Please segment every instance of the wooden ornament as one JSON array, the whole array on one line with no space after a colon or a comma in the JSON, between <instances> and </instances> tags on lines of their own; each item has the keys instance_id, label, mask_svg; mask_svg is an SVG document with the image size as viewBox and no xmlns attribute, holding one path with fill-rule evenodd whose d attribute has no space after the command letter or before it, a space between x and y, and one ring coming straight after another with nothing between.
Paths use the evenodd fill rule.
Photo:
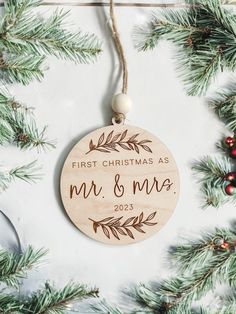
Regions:
<instances>
[{"instance_id":1,"label":"wooden ornament","mask_svg":"<svg viewBox=\"0 0 236 314\"><path fill-rule=\"evenodd\" d=\"M177 202L179 193L179 176L176 164L171 154L163 143L153 135L142 129L133 126L121 125L113 125L96 130L87 135L75 145L67 157L62 171L60 187L62 200L66 211L72 221L80 230L93 239L110 244L125 244L134 243L145 239L159 231L166 223L172 214Z\"/></svg>"}]
</instances>

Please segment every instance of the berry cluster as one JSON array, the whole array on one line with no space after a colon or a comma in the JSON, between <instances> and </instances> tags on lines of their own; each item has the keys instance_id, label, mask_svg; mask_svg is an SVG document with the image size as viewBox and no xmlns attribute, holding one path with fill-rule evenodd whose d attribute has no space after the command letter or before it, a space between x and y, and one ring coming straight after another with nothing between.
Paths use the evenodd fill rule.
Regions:
<instances>
[{"instance_id":1,"label":"berry cluster","mask_svg":"<svg viewBox=\"0 0 236 314\"><path fill-rule=\"evenodd\" d=\"M224 178L225 182L226 180L225 192L226 194L231 196L235 194L236 194L236 172L231 172L227 174L226 174ZM236 138L234 137L228 137L225 139L225 143L229 149L229 154L231 158L236 159Z\"/></svg>"},{"instance_id":2,"label":"berry cluster","mask_svg":"<svg viewBox=\"0 0 236 314\"><path fill-rule=\"evenodd\" d=\"M236 159L236 141L235 137L227 137L225 140L226 145L229 147L229 151L230 155L231 158Z\"/></svg>"},{"instance_id":3,"label":"berry cluster","mask_svg":"<svg viewBox=\"0 0 236 314\"><path fill-rule=\"evenodd\" d=\"M226 194L231 195L236 194L236 172L231 172L227 174L226 174L224 178L224 179L227 183L226 187L225 185L225 190Z\"/></svg>"}]
</instances>

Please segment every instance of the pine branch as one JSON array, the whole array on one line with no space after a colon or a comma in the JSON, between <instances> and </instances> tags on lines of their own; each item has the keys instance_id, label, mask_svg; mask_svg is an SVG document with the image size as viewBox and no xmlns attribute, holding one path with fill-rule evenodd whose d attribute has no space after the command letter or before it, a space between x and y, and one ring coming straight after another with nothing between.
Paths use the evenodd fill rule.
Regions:
<instances>
[{"instance_id":1,"label":"pine branch","mask_svg":"<svg viewBox=\"0 0 236 314\"><path fill-rule=\"evenodd\" d=\"M173 263L177 268L178 271L182 273L189 273L194 272L194 270L204 266L210 259L214 258L215 255L220 256L220 254L225 252L225 243L227 243L227 248L235 248L236 244L236 235L235 230L231 230L227 228L217 228L211 232L204 232L198 239L194 238L191 239L187 238L178 245L172 248L170 254L171 259Z\"/></svg>"},{"instance_id":2,"label":"pine branch","mask_svg":"<svg viewBox=\"0 0 236 314\"><path fill-rule=\"evenodd\" d=\"M0 144L9 143L15 142L20 148L33 148L33 147L45 149L46 148L55 147L54 142L47 139L45 135L46 127L44 127L41 132L38 129L31 110L32 108L27 107L16 100L14 98L7 89L2 89L0 92L0 132Z\"/></svg>"},{"instance_id":3,"label":"pine branch","mask_svg":"<svg viewBox=\"0 0 236 314\"><path fill-rule=\"evenodd\" d=\"M223 182L224 176L232 170L229 159L228 158L214 159L209 156L205 156L207 157L203 157L200 161L196 161L193 165L192 168L195 172L200 174L200 178L199 181L208 181L212 182L213 186L216 185L220 184Z\"/></svg>"},{"instance_id":4,"label":"pine branch","mask_svg":"<svg viewBox=\"0 0 236 314\"><path fill-rule=\"evenodd\" d=\"M6 292L2 290L0 294L0 313L19 314L63 314L72 307L73 303L89 298L96 297L98 296L98 288L91 289L85 285L72 283L66 285L61 289L57 290L46 282L45 288L27 297L20 295L6 294ZM37 265L40 259L45 255L46 251L44 250L34 250L30 246L24 253L15 253L4 250L0 250L0 282L12 287L19 288L21 279L25 277L28 270Z\"/></svg>"},{"instance_id":5,"label":"pine branch","mask_svg":"<svg viewBox=\"0 0 236 314\"><path fill-rule=\"evenodd\" d=\"M32 14L28 14L22 17L22 18L16 26L15 29L8 33L3 35L2 41L0 34L0 39L7 50L13 53L33 53L37 55L53 55L59 58L66 59L81 63L86 63L92 60L101 50L100 45L95 35L83 34L80 32L72 33L63 28L64 21L68 14L69 13L57 9L52 16L47 19L43 19Z\"/></svg>"},{"instance_id":6,"label":"pine branch","mask_svg":"<svg viewBox=\"0 0 236 314\"><path fill-rule=\"evenodd\" d=\"M192 96L196 95L200 95L204 94L210 84L213 76L214 78L221 68L222 57L222 53L221 49L214 51L210 51L204 49L198 55L194 55L187 53L184 57L182 51L180 51L175 55L179 59L179 63L177 68L184 83L187 91L188 95Z\"/></svg>"},{"instance_id":7,"label":"pine branch","mask_svg":"<svg viewBox=\"0 0 236 314\"><path fill-rule=\"evenodd\" d=\"M1 117L0 118L0 143L1 145L14 139L14 135L15 135L13 130L9 122Z\"/></svg>"},{"instance_id":8,"label":"pine branch","mask_svg":"<svg viewBox=\"0 0 236 314\"><path fill-rule=\"evenodd\" d=\"M236 131L236 82L233 82L229 84L224 88L219 91L215 92L212 96L208 98L208 102L209 106L213 109L220 120L224 123L227 128L233 132Z\"/></svg>"},{"instance_id":9,"label":"pine branch","mask_svg":"<svg viewBox=\"0 0 236 314\"><path fill-rule=\"evenodd\" d=\"M36 161L35 161L28 164L14 168L14 169L9 170L2 167L0 169L0 193L4 191L9 187L10 183L16 179L20 179L26 182L32 183L39 179L41 176L39 173L39 169L41 169L37 166L36 165Z\"/></svg>"},{"instance_id":10,"label":"pine branch","mask_svg":"<svg viewBox=\"0 0 236 314\"><path fill-rule=\"evenodd\" d=\"M38 172L40 169L40 167L36 167L36 161L34 161L24 166L20 166L11 170L10 171L9 173L11 177L20 179L24 181L29 183L34 181L40 179L40 174L36 174L36 170Z\"/></svg>"},{"instance_id":11,"label":"pine branch","mask_svg":"<svg viewBox=\"0 0 236 314\"><path fill-rule=\"evenodd\" d=\"M203 197L203 207L213 206L214 207L218 207L222 205L228 201L235 201L236 199L235 195L229 196L225 193L225 188L226 184L225 179L225 175L234 170L228 158L214 159L208 156L206 156L199 161L195 162L192 168L198 174L199 180L201 184L201 190Z\"/></svg>"},{"instance_id":12,"label":"pine branch","mask_svg":"<svg viewBox=\"0 0 236 314\"><path fill-rule=\"evenodd\" d=\"M46 282L44 289L33 294L31 298L26 301L24 309L24 313L31 314L29 313L40 314L63 314L74 302L79 301L84 299L98 296L98 289L91 289L84 285L72 283L68 284L63 288L59 290L56 290Z\"/></svg>"},{"instance_id":13,"label":"pine branch","mask_svg":"<svg viewBox=\"0 0 236 314\"><path fill-rule=\"evenodd\" d=\"M107 300L102 300L102 301L96 304L92 304L91 307L92 313L107 314L122 314L125 313L118 308L118 307L111 305L110 304L105 301Z\"/></svg>"},{"instance_id":14,"label":"pine branch","mask_svg":"<svg viewBox=\"0 0 236 314\"><path fill-rule=\"evenodd\" d=\"M235 13L223 7L219 0L186 0L186 3L192 5L189 8L172 10L172 9L159 10L147 25L136 29L135 36L136 47L141 50L153 49L161 38L172 42L176 44L178 48L176 58L178 61L178 69L189 95L200 95L204 94L212 81L220 71L227 69L234 70L236 66L236 47L235 43L236 35L236 17Z\"/></svg>"},{"instance_id":15,"label":"pine branch","mask_svg":"<svg viewBox=\"0 0 236 314\"><path fill-rule=\"evenodd\" d=\"M223 189L223 187L226 185L224 184L216 186L215 185L213 186L211 182L202 182L201 188L200 189L202 201L202 208L205 209L210 206L217 208L218 208L223 205L228 201L232 201L234 199L229 199L229 198L225 193Z\"/></svg>"},{"instance_id":16,"label":"pine branch","mask_svg":"<svg viewBox=\"0 0 236 314\"><path fill-rule=\"evenodd\" d=\"M5 10L5 14L2 23L2 28L5 32L10 29L15 27L16 25L19 21L24 15L27 11L38 6L42 3L42 0L6 0L4 3Z\"/></svg>"},{"instance_id":17,"label":"pine branch","mask_svg":"<svg viewBox=\"0 0 236 314\"><path fill-rule=\"evenodd\" d=\"M233 291L224 292L226 293L223 295L214 294L214 300L212 300L212 304L208 304L201 308L196 311L196 314L202 314L200 313L207 314L231 314L235 313L236 309L236 301L235 290L231 290Z\"/></svg>"},{"instance_id":18,"label":"pine branch","mask_svg":"<svg viewBox=\"0 0 236 314\"><path fill-rule=\"evenodd\" d=\"M173 42L182 46L190 47L188 41L190 35L201 33L201 35L208 31L200 28L196 25L193 17L190 13L190 10L183 8L184 9L176 10L170 9L160 10L152 15L150 22L143 26L139 26L135 28L134 36L135 46L139 51L143 51L155 48L158 42L162 38Z\"/></svg>"},{"instance_id":19,"label":"pine branch","mask_svg":"<svg viewBox=\"0 0 236 314\"><path fill-rule=\"evenodd\" d=\"M103 300L98 303L92 304L90 307L92 311L91 312L91 313L106 314L154 314L153 310L144 308L136 307L136 309L132 308L131 310L130 304L127 304L127 308L123 309L120 308L107 302L106 300ZM128 308L128 312L127 310Z\"/></svg>"},{"instance_id":20,"label":"pine branch","mask_svg":"<svg viewBox=\"0 0 236 314\"><path fill-rule=\"evenodd\" d=\"M42 80L45 68L43 65L45 60L48 55L52 55L58 58L69 60L79 63L87 63L94 60L101 51L101 46L96 36L79 32L71 32L64 28L64 23L68 13L57 10L48 18L43 18L34 13L31 9L39 6L42 1L34 0L7 0L5 4L5 12L0 27L0 44L1 48L0 69L0 78L8 83L18 82L26 85L33 79Z\"/></svg>"},{"instance_id":21,"label":"pine branch","mask_svg":"<svg viewBox=\"0 0 236 314\"><path fill-rule=\"evenodd\" d=\"M0 79L6 83L19 83L26 85L30 83L34 78L41 81L43 77L43 67L42 67L45 57L37 56L34 55L30 56L12 54L5 56L0 57Z\"/></svg>"},{"instance_id":22,"label":"pine branch","mask_svg":"<svg viewBox=\"0 0 236 314\"><path fill-rule=\"evenodd\" d=\"M192 168L198 174L199 180L201 184L201 190L203 197L203 207L213 206L214 207L218 207L228 201L235 201L236 199L235 195L229 196L225 193L225 187L227 182L225 180L225 175L233 171L233 168L228 158L214 159L208 156L206 156L199 161L195 162Z\"/></svg>"},{"instance_id":23,"label":"pine branch","mask_svg":"<svg viewBox=\"0 0 236 314\"><path fill-rule=\"evenodd\" d=\"M140 284L129 294L139 306L136 310L130 312L133 313L174 314L230 314L235 312L226 312L227 310L235 308L233 297L223 296L220 309L214 312L211 304L205 308L201 307L196 307L196 301L201 302L201 299L209 292L213 292L216 286L222 283L228 284L231 289L235 289L236 267L236 232L235 228L230 229L226 228L216 228L215 230L203 234L196 239L186 239L170 251L170 258L177 267L177 275L169 279L148 285ZM92 307L96 313L111 314L122 313L126 313L113 306L104 301Z\"/></svg>"},{"instance_id":24,"label":"pine branch","mask_svg":"<svg viewBox=\"0 0 236 314\"><path fill-rule=\"evenodd\" d=\"M54 141L50 141L45 137L46 125L40 132L38 129L36 125L36 123L32 116L27 115L26 116L25 111L16 111L18 112L13 112L11 116L8 117L9 124L10 124L14 132L14 142L22 149L36 148L40 149L55 148L55 144Z\"/></svg>"},{"instance_id":25,"label":"pine branch","mask_svg":"<svg viewBox=\"0 0 236 314\"><path fill-rule=\"evenodd\" d=\"M34 250L31 246L23 253L19 254L10 252L3 250L0 251L0 282L4 283L8 286L12 286L18 288L20 284L20 280L26 276L26 272L34 266L38 264L39 259L40 259L47 253L43 250Z\"/></svg>"},{"instance_id":26,"label":"pine branch","mask_svg":"<svg viewBox=\"0 0 236 314\"><path fill-rule=\"evenodd\" d=\"M213 308L213 310L209 308L209 310L208 308L209 314L232 314L236 312L236 298L235 294L232 294L227 296L227 295L220 298L220 302L219 307L214 310Z\"/></svg>"},{"instance_id":27,"label":"pine branch","mask_svg":"<svg viewBox=\"0 0 236 314\"><path fill-rule=\"evenodd\" d=\"M23 306L24 306L14 295L0 294L0 313L11 314L18 314L22 313Z\"/></svg>"},{"instance_id":28,"label":"pine branch","mask_svg":"<svg viewBox=\"0 0 236 314\"><path fill-rule=\"evenodd\" d=\"M201 267L193 268L190 273L188 272L171 279L167 280L160 284L160 286L156 292L152 288L145 286L141 286L136 289L136 299L144 304L149 308L151 308L159 313L191 313L192 311L193 302L201 299L208 292L213 290L217 283L226 282L226 281L231 282L231 276L228 276L227 271L229 268L231 273L235 270L235 242L231 248L230 244L226 249L224 244L222 244L219 254L218 248L213 257L206 260L204 264Z\"/></svg>"},{"instance_id":29,"label":"pine branch","mask_svg":"<svg viewBox=\"0 0 236 314\"><path fill-rule=\"evenodd\" d=\"M1 117L4 117L11 113L12 109L14 110L23 106L23 105L16 101L12 95L9 92L7 88L1 88L0 93L0 109Z\"/></svg>"}]
</instances>

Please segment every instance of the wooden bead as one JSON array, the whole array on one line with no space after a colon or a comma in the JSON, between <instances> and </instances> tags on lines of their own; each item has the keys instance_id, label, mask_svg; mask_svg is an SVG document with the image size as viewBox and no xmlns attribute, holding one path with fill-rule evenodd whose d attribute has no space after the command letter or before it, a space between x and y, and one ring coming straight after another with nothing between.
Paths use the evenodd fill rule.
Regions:
<instances>
[{"instance_id":1,"label":"wooden bead","mask_svg":"<svg viewBox=\"0 0 236 314\"><path fill-rule=\"evenodd\" d=\"M127 114L130 110L132 106L132 102L129 96L125 94L121 93L114 96L112 102L112 108L114 112L118 113Z\"/></svg>"}]
</instances>

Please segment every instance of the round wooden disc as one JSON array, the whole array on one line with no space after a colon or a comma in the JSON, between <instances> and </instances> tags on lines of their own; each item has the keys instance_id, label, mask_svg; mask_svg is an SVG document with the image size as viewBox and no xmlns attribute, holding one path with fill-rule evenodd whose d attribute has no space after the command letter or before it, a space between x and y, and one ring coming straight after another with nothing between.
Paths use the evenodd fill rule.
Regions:
<instances>
[{"instance_id":1,"label":"round wooden disc","mask_svg":"<svg viewBox=\"0 0 236 314\"><path fill-rule=\"evenodd\" d=\"M176 205L179 192L179 177L176 164L171 154L164 144L152 134L140 128L124 125L116 125L102 128L92 132L86 136L75 145L66 159L61 176L61 196L66 211L72 221L80 230L93 239L110 244L126 244L140 241L152 235L161 229L169 219Z\"/></svg>"}]
</instances>

